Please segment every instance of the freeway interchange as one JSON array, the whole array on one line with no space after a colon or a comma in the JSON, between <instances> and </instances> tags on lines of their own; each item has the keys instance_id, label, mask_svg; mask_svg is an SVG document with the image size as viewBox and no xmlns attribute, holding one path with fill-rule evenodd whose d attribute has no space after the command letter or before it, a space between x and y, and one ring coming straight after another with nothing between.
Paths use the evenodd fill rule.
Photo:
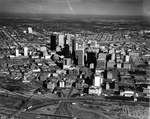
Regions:
<instances>
[{"instance_id":1,"label":"freeway interchange","mask_svg":"<svg viewBox=\"0 0 150 119\"><path fill-rule=\"evenodd\" d=\"M4 98L10 98L13 100L13 98L17 98L18 101L19 97L22 101L23 100L20 105L17 109L18 110L14 109L10 110L9 108L3 107L0 110L0 112L9 112L9 114L7 113L6 119L11 119L19 117L22 117L22 115L29 115L27 114L33 115L37 114L34 110L45 107L51 105L55 104L59 104L56 111L55 110L54 114L50 114L38 113L41 117L46 117L44 118L53 117L55 119L63 118L64 119L84 119L83 117L81 118L78 116L82 116L81 111L77 111L79 110L73 108L71 103L75 101L75 102L79 102L79 100L83 100L87 99L83 97L83 99L77 98L71 98L71 94L73 89L72 87L69 91L69 93L67 95L63 94L63 97L59 99L48 99L42 100L42 99L38 102L36 97L32 96L30 98L20 97L13 95L11 98L11 95L7 96L1 94L0 96ZM93 116L98 118L97 119L100 119L97 117L99 117L97 113L87 111L92 114L89 115L95 115ZM82 110L83 114L88 112L86 112L86 111ZM85 119L88 119L86 116ZM77 99L77 101L74 100ZM95 119L97 118L93 118Z\"/></svg>"},{"instance_id":2,"label":"freeway interchange","mask_svg":"<svg viewBox=\"0 0 150 119\"><path fill-rule=\"evenodd\" d=\"M73 89L74 88L71 88L66 96L63 92L63 97L57 98L50 98L46 99L40 98L37 100L36 96L32 96L28 98L26 97L21 96L19 97L22 101L23 100L19 107L16 109L18 110L14 109L10 110L10 109L5 107L1 107L0 112L9 112L6 117L8 117L5 119L11 119L19 117L25 117L21 115L38 115L38 118L40 114L40 118L49 118L49 117L53 119L62 119L60 118L67 119L87 119L91 118L95 119L99 119L104 116L104 118L108 119L110 118L105 116L105 115L92 112L88 110L82 110L74 107L76 106L71 104L76 103L87 101L102 101L113 102L112 100L101 99L97 97L85 97L87 96L79 97L71 97L71 96ZM53 105L58 104L58 106L53 114L37 113L35 110L42 108L44 108L48 106ZM13 98L18 97L17 95L13 95L12 98L11 95L7 96L1 94L0 97L2 97L1 99L5 97L6 98L10 98L13 100ZM122 103L129 104L129 105L134 103L134 102L125 102L117 101L115 100L114 102ZM143 102L135 102L135 104L143 104L147 105ZM89 114L89 118L87 117L83 117L84 114ZM36 117L37 116L33 117L36 118ZM40 100L39 102L37 101Z\"/></svg>"}]
</instances>

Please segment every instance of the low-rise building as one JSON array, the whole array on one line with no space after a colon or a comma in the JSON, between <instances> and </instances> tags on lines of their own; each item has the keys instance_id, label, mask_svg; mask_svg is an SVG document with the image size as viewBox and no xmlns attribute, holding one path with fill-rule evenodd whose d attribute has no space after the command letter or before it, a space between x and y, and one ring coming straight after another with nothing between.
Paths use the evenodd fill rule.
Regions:
<instances>
[{"instance_id":1,"label":"low-rise building","mask_svg":"<svg viewBox=\"0 0 150 119\"><path fill-rule=\"evenodd\" d=\"M101 95L102 91L102 88L98 87L93 87L93 86L89 88L89 94Z\"/></svg>"}]
</instances>

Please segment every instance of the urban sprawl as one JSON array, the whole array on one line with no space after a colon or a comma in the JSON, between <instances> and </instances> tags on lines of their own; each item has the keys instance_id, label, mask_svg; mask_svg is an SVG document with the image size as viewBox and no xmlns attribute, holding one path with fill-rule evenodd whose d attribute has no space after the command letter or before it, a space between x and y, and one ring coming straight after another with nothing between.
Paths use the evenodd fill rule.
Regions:
<instances>
[{"instance_id":1,"label":"urban sprawl","mask_svg":"<svg viewBox=\"0 0 150 119\"><path fill-rule=\"evenodd\" d=\"M124 101L139 102L149 102L150 92L150 48L148 45L148 41L144 40L141 43L139 39L146 34L150 34L150 31L146 30L142 30L137 33L131 32L116 32L115 34L109 33L103 33L95 34L91 32L73 34L68 32L49 32L45 30L40 31L39 28L37 29L31 25L32 26L19 26L18 28L14 28L10 26L2 26L0 29L0 39L1 44L0 49L0 76L5 76L4 80L1 80L1 87L14 91L18 88L6 84L9 82L13 82L17 85L18 82L26 85L30 85L32 90L25 91L27 88L22 86L23 91L19 90L15 92L22 93L27 96L47 94L52 94L60 97L64 97L60 90L69 90L73 91L76 90L77 92L75 97L95 97L96 99ZM67 95L70 97L71 93Z\"/></svg>"}]
</instances>

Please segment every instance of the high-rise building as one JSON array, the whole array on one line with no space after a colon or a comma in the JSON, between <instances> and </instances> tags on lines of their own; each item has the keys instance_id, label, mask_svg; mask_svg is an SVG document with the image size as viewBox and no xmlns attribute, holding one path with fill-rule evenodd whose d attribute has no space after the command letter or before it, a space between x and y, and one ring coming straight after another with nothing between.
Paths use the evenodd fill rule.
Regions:
<instances>
[{"instance_id":1,"label":"high-rise building","mask_svg":"<svg viewBox=\"0 0 150 119\"><path fill-rule=\"evenodd\" d=\"M96 87L100 87L103 82L103 78L99 76L95 76L94 79L93 85Z\"/></svg>"},{"instance_id":2,"label":"high-rise building","mask_svg":"<svg viewBox=\"0 0 150 119\"><path fill-rule=\"evenodd\" d=\"M67 38L67 40L66 44L70 44L71 38L74 36L71 34L66 34Z\"/></svg>"},{"instance_id":3,"label":"high-rise building","mask_svg":"<svg viewBox=\"0 0 150 119\"><path fill-rule=\"evenodd\" d=\"M76 42L75 47L76 50L80 49L79 48L79 44L80 43Z\"/></svg>"},{"instance_id":4,"label":"high-rise building","mask_svg":"<svg viewBox=\"0 0 150 119\"><path fill-rule=\"evenodd\" d=\"M76 41L75 37L73 37L71 38L72 44L72 52L75 52L76 50Z\"/></svg>"},{"instance_id":5,"label":"high-rise building","mask_svg":"<svg viewBox=\"0 0 150 119\"><path fill-rule=\"evenodd\" d=\"M40 50L43 54L43 56L48 56L47 48L44 46L43 45L40 49Z\"/></svg>"},{"instance_id":6,"label":"high-rise building","mask_svg":"<svg viewBox=\"0 0 150 119\"><path fill-rule=\"evenodd\" d=\"M28 56L28 47L24 47L24 56Z\"/></svg>"},{"instance_id":7,"label":"high-rise building","mask_svg":"<svg viewBox=\"0 0 150 119\"><path fill-rule=\"evenodd\" d=\"M69 54L69 45L67 43L64 48L64 56L70 55Z\"/></svg>"},{"instance_id":8,"label":"high-rise building","mask_svg":"<svg viewBox=\"0 0 150 119\"><path fill-rule=\"evenodd\" d=\"M70 39L67 38L66 43L66 44L70 45Z\"/></svg>"},{"instance_id":9,"label":"high-rise building","mask_svg":"<svg viewBox=\"0 0 150 119\"><path fill-rule=\"evenodd\" d=\"M28 27L28 33L31 34L33 33L32 27Z\"/></svg>"},{"instance_id":10,"label":"high-rise building","mask_svg":"<svg viewBox=\"0 0 150 119\"><path fill-rule=\"evenodd\" d=\"M125 62L129 62L130 58L129 54L128 56L127 54L125 57Z\"/></svg>"},{"instance_id":11,"label":"high-rise building","mask_svg":"<svg viewBox=\"0 0 150 119\"><path fill-rule=\"evenodd\" d=\"M81 50L76 50L76 54L78 61L78 65L80 65L84 66L84 49L79 49Z\"/></svg>"},{"instance_id":12,"label":"high-rise building","mask_svg":"<svg viewBox=\"0 0 150 119\"><path fill-rule=\"evenodd\" d=\"M115 61L116 55L115 57L115 53L111 54L111 60L114 61Z\"/></svg>"},{"instance_id":13,"label":"high-rise building","mask_svg":"<svg viewBox=\"0 0 150 119\"><path fill-rule=\"evenodd\" d=\"M105 69L106 63L106 54L105 53L101 53L98 55L97 64L97 68L104 69Z\"/></svg>"},{"instance_id":14,"label":"high-rise building","mask_svg":"<svg viewBox=\"0 0 150 119\"><path fill-rule=\"evenodd\" d=\"M59 34L58 43L58 45L62 47L63 48L64 48L65 40L65 35L63 34Z\"/></svg>"},{"instance_id":15,"label":"high-rise building","mask_svg":"<svg viewBox=\"0 0 150 119\"><path fill-rule=\"evenodd\" d=\"M106 61L104 60L97 60L97 68L101 69L105 69L106 63Z\"/></svg>"},{"instance_id":16,"label":"high-rise building","mask_svg":"<svg viewBox=\"0 0 150 119\"><path fill-rule=\"evenodd\" d=\"M19 49L16 49L16 57L20 56L19 55Z\"/></svg>"},{"instance_id":17,"label":"high-rise building","mask_svg":"<svg viewBox=\"0 0 150 119\"><path fill-rule=\"evenodd\" d=\"M71 42L69 43L71 43L70 47L70 51L73 57L74 64L77 64L76 54L75 50L76 52L76 41L75 37L71 37Z\"/></svg>"},{"instance_id":18,"label":"high-rise building","mask_svg":"<svg viewBox=\"0 0 150 119\"><path fill-rule=\"evenodd\" d=\"M57 43L56 45L57 36L53 34L52 36L51 34L51 48L49 48L53 51L57 50L56 49L56 47Z\"/></svg>"},{"instance_id":19,"label":"high-rise building","mask_svg":"<svg viewBox=\"0 0 150 119\"><path fill-rule=\"evenodd\" d=\"M87 62L88 64L92 63L96 63L95 62L96 56L95 58L96 54L93 52L87 52Z\"/></svg>"}]
</instances>

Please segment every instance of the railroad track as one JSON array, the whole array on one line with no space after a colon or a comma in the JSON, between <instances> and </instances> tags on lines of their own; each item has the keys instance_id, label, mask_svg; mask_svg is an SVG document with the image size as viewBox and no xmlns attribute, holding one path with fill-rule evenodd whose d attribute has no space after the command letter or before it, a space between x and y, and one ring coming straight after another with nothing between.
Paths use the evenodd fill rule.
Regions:
<instances>
[{"instance_id":1,"label":"railroad track","mask_svg":"<svg viewBox=\"0 0 150 119\"><path fill-rule=\"evenodd\" d=\"M49 117L53 118L54 119L72 119L72 117L70 116L57 115L53 114L45 114L41 113L41 114L34 112L22 112L23 115L35 115L35 117L40 116L42 117L43 116L48 118L49 119ZM4 110L0 110L0 116L2 116L6 118L4 119L8 118L8 117L10 114L15 112L16 111L12 110L7 109L9 110L5 109ZM20 115L17 117L14 118L18 118L18 119L23 116ZM10 117L9 119L11 119ZM30 117L30 119L31 119L31 118Z\"/></svg>"},{"instance_id":2,"label":"railroad track","mask_svg":"<svg viewBox=\"0 0 150 119\"><path fill-rule=\"evenodd\" d=\"M63 103L63 107L65 111L68 116L72 116L72 112L71 114L68 108L68 104L69 103L65 102Z\"/></svg>"},{"instance_id":3,"label":"railroad track","mask_svg":"<svg viewBox=\"0 0 150 119\"><path fill-rule=\"evenodd\" d=\"M71 116L73 118L71 113L70 112L68 108L68 104L71 102L61 102L58 108L54 114L62 114L66 116ZM67 98L70 97L73 90L73 88L71 88L68 93L66 97L66 95L62 95Z\"/></svg>"}]
</instances>

